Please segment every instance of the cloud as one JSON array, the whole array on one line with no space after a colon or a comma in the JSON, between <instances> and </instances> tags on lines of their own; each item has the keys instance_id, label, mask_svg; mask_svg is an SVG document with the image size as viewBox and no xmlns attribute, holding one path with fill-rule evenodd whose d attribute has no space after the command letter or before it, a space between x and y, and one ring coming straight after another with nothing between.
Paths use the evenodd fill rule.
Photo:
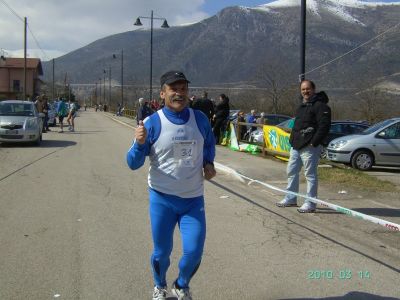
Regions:
<instances>
[{"instance_id":1,"label":"cloud","mask_svg":"<svg viewBox=\"0 0 400 300\"><path fill-rule=\"evenodd\" d=\"M60 54L64 54L84 46L98 39L111 35L137 29L132 25L138 16L150 16L151 10L155 11L153 16L166 18L170 26L178 25L184 23L197 22L209 16L201 10L205 0L105 0L100 1L96 0L34 0L5 0L12 9L22 18L26 16L29 26L40 46L47 53L47 58L43 57L42 51L38 50L41 58L46 60ZM23 21L14 15L1 0L0 5L0 47L17 56L23 48L23 38L24 32ZM32 49L39 48L28 30L28 48ZM143 26L149 26L150 20L142 19ZM155 21L154 26L158 26L159 21ZM32 58L35 54L30 52Z\"/></svg>"}]
</instances>

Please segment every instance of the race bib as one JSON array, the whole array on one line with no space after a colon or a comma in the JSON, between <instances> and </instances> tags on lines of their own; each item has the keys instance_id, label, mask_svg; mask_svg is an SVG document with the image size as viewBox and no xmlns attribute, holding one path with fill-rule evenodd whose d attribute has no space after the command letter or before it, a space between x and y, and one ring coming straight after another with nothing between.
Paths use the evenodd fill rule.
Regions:
<instances>
[{"instance_id":1,"label":"race bib","mask_svg":"<svg viewBox=\"0 0 400 300\"><path fill-rule=\"evenodd\" d=\"M194 140L187 140L183 141L175 141L173 146L174 156L175 161L179 166L184 167L194 167L194 160L196 148L196 141Z\"/></svg>"}]
</instances>

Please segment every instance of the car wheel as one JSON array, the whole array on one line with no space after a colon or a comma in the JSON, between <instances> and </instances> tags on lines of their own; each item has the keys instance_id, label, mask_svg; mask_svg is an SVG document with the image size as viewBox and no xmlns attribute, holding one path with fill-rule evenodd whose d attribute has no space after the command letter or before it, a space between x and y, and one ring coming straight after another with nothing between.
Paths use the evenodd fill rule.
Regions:
<instances>
[{"instance_id":1,"label":"car wheel","mask_svg":"<svg viewBox=\"0 0 400 300\"><path fill-rule=\"evenodd\" d=\"M352 158L351 163L352 167L363 171L369 170L372 168L374 160L373 155L369 152L364 150L360 150L355 153Z\"/></svg>"}]
</instances>

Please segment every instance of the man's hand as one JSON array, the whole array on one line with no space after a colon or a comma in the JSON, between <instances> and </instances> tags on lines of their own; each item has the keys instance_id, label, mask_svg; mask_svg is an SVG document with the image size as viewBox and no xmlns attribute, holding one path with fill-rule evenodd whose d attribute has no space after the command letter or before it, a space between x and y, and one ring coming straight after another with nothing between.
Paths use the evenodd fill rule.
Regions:
<instances>
[{"instance_id":1,"label":"man's hand","mask_svg":"<svg viewBox=\"0 0 400 300\"><path fill-rule=\"evenodd\" d=\"M135 138L138 144L142 144L141 145L145 143L147 135L147 131L145 127L143 125L143 121L139 121L139 124L135 131Z\"/></svg>"},{"instance_id":2,"label":"man's hand","mask_svg":"<svg viewBox=\"0 0 400 300\"><path fill-rule=\"evenodd\" d=\"M204 177L206 180L210 180L211 179L216 175L216 171L213 165L211 164L206 164L204 167Z\"/></svg>"}]
</instances>

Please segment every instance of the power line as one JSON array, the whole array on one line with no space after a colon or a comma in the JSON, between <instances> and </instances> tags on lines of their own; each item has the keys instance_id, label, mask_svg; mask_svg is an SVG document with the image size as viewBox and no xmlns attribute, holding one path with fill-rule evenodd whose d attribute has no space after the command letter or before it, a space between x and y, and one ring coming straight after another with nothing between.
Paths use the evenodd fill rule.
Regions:
<instances>
[{"instance_id":1,"label":"power line","mask_svg":"<svg viewBox=\"0 0 400 300\"><path fill-rule=\"evenodd\" d=\"M317 70L338 60L347 55L353 52L369 43L385 34L395 28L400 25L400 22L381 33L367 41L354 48L340 56L317 67L300 75L305 75Z\"/></svg>"},{"instance_id":2,"label":"power line","mask_svg":"<svg viewBox=\"0 0 400 300\"><path fill-rule=\"evenodd\" d=\"M29 25L27 23L29 31L38 48L39 48L43 55L47 60L50 60L48 56L42 48L39 43L37 39ZM8 5L5 1L6 0L0 0L12 13L13 14L19 19L23 22L25 22L23 18L19 16L17 12Z\"/></svg>"},{"instance_id":3,"label":"power line","mask_svg":"<svg viewBox=\"0 0 400 300\"><path fill-rule=\"evenodd\" d=\"M0 0L13 14L23 22L24 22L24 19L18 15L18 13L9 6L4 0Z\"/></svg>"},{"instance_id":4,"label":"power line","mask_svg":"<svg viewBox=\"0 0 400 300\"><path fill-rule=\"evenodd\" d=\"M37 46L41 51L46 59L49 60L50 60L49 58L40 45L38 41L32 31L29 25L28 26L29 32L30 32Z\"/></svg>"}]
</instances>

